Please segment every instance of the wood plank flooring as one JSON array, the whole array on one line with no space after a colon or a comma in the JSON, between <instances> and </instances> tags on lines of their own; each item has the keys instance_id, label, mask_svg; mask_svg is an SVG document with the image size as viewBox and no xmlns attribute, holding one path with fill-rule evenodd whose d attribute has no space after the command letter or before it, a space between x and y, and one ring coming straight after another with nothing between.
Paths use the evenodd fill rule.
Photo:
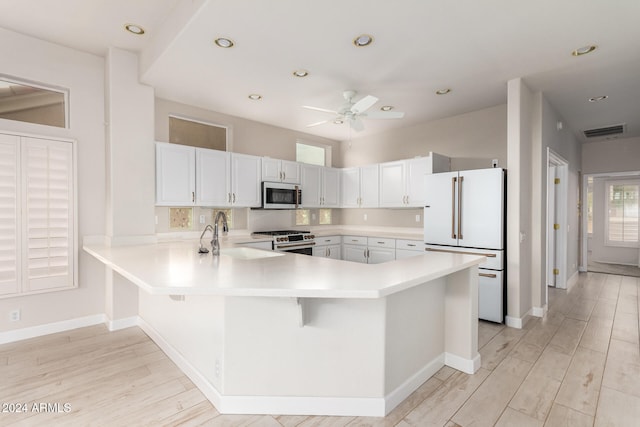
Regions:
<instances>
[{"instance_id":1,"label":"wood plank flooring","mask_svg":"<svg viewBox=\"0 0 640 427\"><path fill-rule=\"evenodd\" d=\"M639 278L593 273L585 273L570 291L550 289L550 310L543 319L532 318L521 331L482 321L479 330L479 344L483 367L474 375L468 375L445 366L385 418L300 416L221 415L189 380L139 328L131 328L111 333L103 326L89 327L0 346L0 404L5 405L26 404L26 412L16 413L17 407L4 406L0 416L0 426L240 426L273 427L456 426L640 426Z\"/></svg>"}]
</instances>

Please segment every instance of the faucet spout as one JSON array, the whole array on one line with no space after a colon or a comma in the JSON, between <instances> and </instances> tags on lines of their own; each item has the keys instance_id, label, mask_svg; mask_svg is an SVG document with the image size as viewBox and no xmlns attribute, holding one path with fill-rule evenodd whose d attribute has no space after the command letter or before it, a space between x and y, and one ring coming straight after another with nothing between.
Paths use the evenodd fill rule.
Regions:
<instances>
[{"instance_id":1,"label":"faucet spout","mask_svg":"<svg viewBox=\"0 0 640 427\"><path fill-rule=\"evenodd\" d=\"M200 240L198 253L205 254L209 252L209 250L203 246L202 242L202 238L203 238L207 230L211 231L213 234L213 228L211 225L207 225L203 231L200 237Z\"/></svg>"},{"instance_id":2,"label":"faucet spout","mask_svg":"<svg viewBox=\"0 0 640 427\"><path fill-rule=\"evenodd\" d=\"M226 235L228 231L227 219L225 213L222 211L218 211L214 221L213 238L211 242L212 248L212 255L220 255L220 247L218 235L218 226L220 218L222 218L223 230L223 235Z\"/></svg>"}]
</instances>

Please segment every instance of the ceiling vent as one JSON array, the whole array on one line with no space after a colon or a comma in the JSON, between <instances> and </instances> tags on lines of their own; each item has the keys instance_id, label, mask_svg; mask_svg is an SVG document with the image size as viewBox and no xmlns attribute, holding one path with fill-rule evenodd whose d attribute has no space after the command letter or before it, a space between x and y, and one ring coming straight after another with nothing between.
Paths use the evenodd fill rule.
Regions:
<instances>
[{"instance_id":1,"label":"ceiling vent","mask_svg":"<svg viewBox=\"0 0 640 427\"><path fill-rule=\"evenodd\" d=\"M589 139L592 138L609 137L625 133L626 129L626 124L622 124L614 125L586 130L583 131L585 137Z\"/></svg>"}]
</instances>

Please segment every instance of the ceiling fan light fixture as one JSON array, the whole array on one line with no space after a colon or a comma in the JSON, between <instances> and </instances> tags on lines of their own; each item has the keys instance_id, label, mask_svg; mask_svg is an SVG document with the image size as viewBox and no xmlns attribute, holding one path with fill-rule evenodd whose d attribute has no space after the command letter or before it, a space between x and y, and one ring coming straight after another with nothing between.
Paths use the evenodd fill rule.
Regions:
<instances>
[{"instance_id":1,"label":"ceiling fan light fixture","mask_svg":"<svg viewBox=\"0 0 640 427\"><path fill-rule=\"evenodd\" d=\"M234 43L231 39L227 38L221 37L215 39L214 42L218 47L225 48L230 48L234 46Z\"/></svg>"},{"instance_id":2,"label":"ceiling fan light fixture","mask_svg":"<svg viewBox=\"0 0 640 427\"><path fill-rule=\"evenodd\" d=\"M394 107L389 105L385 105L380 108L381 111L391 111Z\"/></svg>"},{"instance_id":3,"label":"ceiling fan light fixture","mask_svg":"<svg viewBox=\"0 0 640 427\"><path fill-rule=\"evenodd\" d=\"M576 57L585 55L590 53L596 50L598 46L592 45L588 45L579 48L573 51L571 54Z\"/></svg>"},{"instance_id":4,"label":"ceiling fan light fixture","mask_svg":"<svg viewBox=\"0 0 640 427\"><path fill-rule=\"evenodd\" d=\"M596 102L608 99L608 95L602 95L604 96L593 97L589 98L588 101L594 103L592 102Z\"/></svg>"},{"instance_id":5,"label":"ceiling fan light fixture","mask_svg":"<svg viewBox=\"0 0 640 427\"><path fill-rule=\"evenodd\" d=\"M373 42L373 38L371 35L365 34L361 34L353 39L353 44L357 47L364 47L369 45Z\"/></svg>"},{"instance_id":6,"label":"ceiling fan light fixture","mask_svg":"<svg viewBox=\"0 0 640 427\"><path fill-rule=\"evenodd\" d=\"M257 101L262 99L262 96L258 94L252 94L248 95L248 97L250 100Z\"/></svg>"},{"instance_id":7,"label":"ceiling fan light fixture","mask_svg":"<svg viewBox=\"0 0 640 427\"><path fill-rule=\"evenodd\" d=\"M301 69L297 69L299 70L295 70L292 74L296 77L303 78L301 77L306 77L310 74L309 73L307 70Z\"/></svg>"},{"instance_id":8,"label":"ceiling fan light fixture","mask_svg":"<svg viewBox=\"0 0 640 427\"><path fill-rule=\"evenodd\" d=\"M138 35L143 35L145 32L144 28L136 24L129 23L124 25L125 30L133 34Z\"/></svg>"},{"instance_id":9,"label":"ceiling fan light fixture","mask_svg":"<svg viewBox=\"0 0 640 427\"><path fill-rule=\"evenodd\" d=\"M450 93L451 93L452 90L449 88L446 88L438 90L434 93L436 93L436 95L446 95Z\"/></svg>"}]
</instances>

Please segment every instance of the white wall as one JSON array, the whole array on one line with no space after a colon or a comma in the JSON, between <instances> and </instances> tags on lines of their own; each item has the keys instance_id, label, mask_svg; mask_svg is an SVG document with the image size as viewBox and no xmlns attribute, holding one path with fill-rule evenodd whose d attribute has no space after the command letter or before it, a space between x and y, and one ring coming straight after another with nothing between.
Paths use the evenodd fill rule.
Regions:
<instances>
[{"instance_id":1,"label":"white wall","mask_svg":"<svg viewBox=\"0 0 640 427\"><path fill-rule=\"evenodd\" d=\"M77 140L78 190L78 242L86 235L100 235L105 233L105 146L104 123L104 59L0 28L0 74L70 89L70 129L64 129L0 119L0 130L5 130L54 137L72 138ZM30 296L0 299L0 331L6 331L104 313L104 278L102 265L79 249L79 289ZM22 309L22 319L17 322L9 322L7 312L18 308Z\"/></svg>"}]
</instances>

